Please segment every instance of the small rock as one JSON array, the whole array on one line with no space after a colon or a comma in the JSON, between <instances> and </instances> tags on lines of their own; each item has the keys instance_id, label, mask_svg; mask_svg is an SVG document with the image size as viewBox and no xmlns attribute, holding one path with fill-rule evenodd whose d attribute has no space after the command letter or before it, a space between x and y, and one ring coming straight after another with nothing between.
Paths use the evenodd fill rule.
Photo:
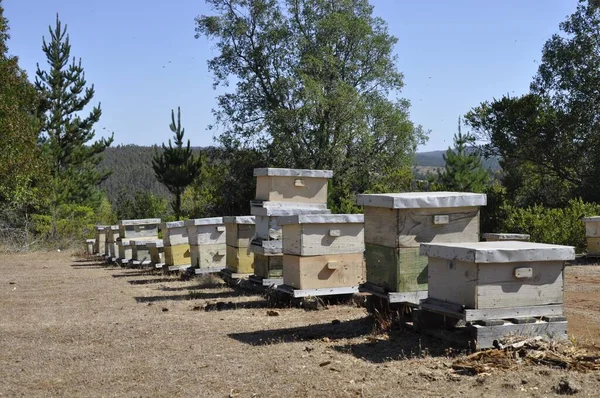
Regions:
<instances>
[{"instance_id":1,"label":"small rock","mask_svg":"<svg viewBox=\"0 0 600 398\"><path fill-rule=\"evenodd\" d=\"M323 337L322 340L324 342L330 342L330 339L327 337Z\"/></svg>"},{"instance_id":2,"label":"small rock","mask_svg":"<svg viewBox=\"0 0 600 398\"><path fill-rule=\"evenodd\" d=\"M16 282L9 282L10 285L12 285L16 284Z\"/></svg>"},{"instance_id":3,"label":"small rock","mask_svg":"<svg viewBox=\"0 0 600 398\"><path fill-rule=\"evenodd\" d=\"M164 307L162 308L162 312L167 312L170 310L168 308Z\"/></svg>"},{"instance_id":4,"label":"small rock","mask_svg":"<svg viewBox=\"0 0 600 398\"><path fill-rule=\"evenodd\" d=\"M151 306L154 304L150 302L149 303L148 301L147 306Z\"/></svg>"},{"instance_id":5,"label":"small rock","mask_svg":"<svg viewBox=\"0 0 600 398\"><path fill-rule=\"evenodd\" d=\"M192 310L193 311L199 311L202 307L198 305L197 305L193 307Z\"/></svg>"},{"instance_id":6,"label":"small rock","mask_svg":"<svg viewBox=\"0 0 600 398\"><path fill-rule=\"evenodd\" d=\"M557 385L552 388L557 394L562 395L572 395L577 393L581 391L581 387L579 383L567 376L560 379Z\"/></svg>"},{"instance_id":7,"label":"small rock","mask_svg":"<svg viewBox=\"0 0 600 398\"><path fill-rule=\"evenodd\" d=\"M277 311L273 310L268 310L267 313L268 316L278 316L281 314Z\"/></svg>"},{"instance_id":8,"label":"small rock","mask_svg":"<svg viewBox=\"0 0 600 398\"><path fill-rule=\"evenodd\" d=\"M322 367L329 365L333 362L329 361L326 361L321 363L320 362L319 366Z\"/></svg>"},{"instance_id":9,"label":"small rock","mask_svg":"<svg viewBox=\"0 0 600 398\"><path fill-rule=\"evenodd\" d=\"M337 325L335 324L340 324L341 322L341 321L337 319L333 319L335 320L332 320L332 324Z\"/></svg>"},{"instance_id":10,"label":"small rock","mask_svg":"<svg viewBox=\"0 0 600 398\"><path fill-rule=\"evenodd\" d=\"M311 347L306 346L308 347L305 347L304 351L309 352L313 351L315 349Z\"/></svg>"}]
</instances>

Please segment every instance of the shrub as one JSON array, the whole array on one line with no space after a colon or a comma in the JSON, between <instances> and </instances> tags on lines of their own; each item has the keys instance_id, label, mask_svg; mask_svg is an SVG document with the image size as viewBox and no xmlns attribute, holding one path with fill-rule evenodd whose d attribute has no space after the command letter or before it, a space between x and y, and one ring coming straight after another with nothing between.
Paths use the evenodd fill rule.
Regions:
<instances>
[{"instance_id":1,"label":"shrub","mask_svg":"<svg viewBox=\"0 0 600 398\"><path fill-rule=\"evenodd\" d=\"M87 238L93 237L93 233L96 222L96 215L94 209L84 206L73 204L63 204L54 209L49 216L40 214L32 216L34 231L38 234L42 241L50 245L57 245L60 249L72 247L75 244L79 244Z\"/></svg>"}]
</instances>

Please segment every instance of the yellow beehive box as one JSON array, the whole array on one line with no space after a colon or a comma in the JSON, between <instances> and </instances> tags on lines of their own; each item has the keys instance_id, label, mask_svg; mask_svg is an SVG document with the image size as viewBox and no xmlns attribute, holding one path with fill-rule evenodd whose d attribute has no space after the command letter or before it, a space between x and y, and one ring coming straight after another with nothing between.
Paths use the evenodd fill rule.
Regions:
<instances>
[{"instance_id":1,"label":"yellow beehive box","mask_svg":"<svg viewBox=\"0 0 600 398\"><path fill-rule=\"evenodd\" d=\"M250 252L249 247L234 247L227 244L226 251L226 259L227 269L228 269L235 273L248 274L252 274L254 270L254 253Z\"/></svg>"},{"instance_id":2,"label":"yellow beehive box","mask_svg":"<svg viewBox=\"0 0 600 398\"><path fill-rule=\"evenodd\" d=\"M255 236L255 216L232 216L230 217L223 217L223 222L226 228L226 245L237 248L247 248Z\"/></svg>"},{"instance_id":3,"label":"yellow beehive box","mask_svg":"<svg viewBox=\"0 0 600 398\"><path fill-rule=\"evenodd\" d=\"M332 178L333 172L329 170L315 170L293 169L271 168L260 168L254 170L254 176L257 177L256 190L256 200L277 202L318 203L327 203L327 191L328 179Z\"/></svg>"},{"instance_id":4,"label":"yellow beehive box","mask_svg":"<svg viewBox=\"0 0 600 398\"><path fill-rule=\"evenodd\" d=\"M308 256L283 255L283 284L298 289L308 289L329 288L348 287L357 286L364 282L364 259L362 251L361 253Z\"/></svg>"},{"instance_id":5,"label":"yellow beehive box","mask_svg":"<svg viewBox=\"0 0 600 398\"><path fill-rule=\"evenodd\" d=\"M164 256L166 265L169 266L191 265L192 263L190 250L190 246L186 242L185 244L171 245L164 245Z\"/></svg>"}]
</instances>

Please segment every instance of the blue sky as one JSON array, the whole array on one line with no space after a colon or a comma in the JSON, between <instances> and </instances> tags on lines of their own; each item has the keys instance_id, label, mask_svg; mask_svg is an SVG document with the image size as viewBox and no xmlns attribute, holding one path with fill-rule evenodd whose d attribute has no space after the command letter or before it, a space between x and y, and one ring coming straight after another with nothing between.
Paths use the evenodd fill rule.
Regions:
<instances>
[{"instance_id":1,"label":"blue sky","mask_svg":"<svg viewBox=\"0 0 600 398\"><path fill-rule=\"evenodd\" d=\"M194 39L194 17L211 12L202 0L141 1L133 0L4 0L5 14L10 24L9 53L19 56L21 65L33 80L37 63L46 68L44 55L41 49L42 36L48 37L48 25L54 25L56 12L68 27L74 57L81 58L88 82L96 86L95 100L102 103L103 115L95 134L102 135L114 130L116 144L150 145L168 140L172 135L168 127L171 109L182 106L182 121L192 145L203 146L213 143L213 132L206 129L213 121L211 110L217 103L206 61L216 55L213 44L204 38ZM457 118L479 103L507 94L516 95L525 93L537 68L544 42L558 30L558 24L576 9L577 0L512 0L496 1L462 0L372 0L376 14L386 20L391 33L397 37L398 69L404 73L406 85L401 95L411 101L411 119L431 131L428 143L418 149L422 151L447 149L457 128Z\"/></svg>"}]
</instances>

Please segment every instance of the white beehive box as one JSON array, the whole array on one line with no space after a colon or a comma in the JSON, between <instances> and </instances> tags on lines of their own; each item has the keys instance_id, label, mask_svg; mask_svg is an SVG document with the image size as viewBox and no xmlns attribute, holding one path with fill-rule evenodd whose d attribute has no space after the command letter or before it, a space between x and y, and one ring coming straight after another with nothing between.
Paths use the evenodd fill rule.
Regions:
<instances>
[{"instance_id":1,"label":"white beehive box","mask_svg":"<svg viewBox=\"0 0 600 398\"><path fill-rule=\"evenodd\" d=\"M255 216L229 216L227 217L223 217L223 222L226 227L226 245L237 248L245 248L249 247L250 243L255 237Z\"/></svg>"},{"instance_id":2,"label":"white beehive box","mask_svg":"<svg viewBox=\"0 0 600 398\"><path fill-rule=\"evenodd\" d=\"M468 309L484 309L563 304L564 271L565 261L575 259L574 247L515 241L494 242L451 243L423 244L420 250L421 254L429 257L428 268L429 285L428 297L434 299L463 306Z\"/></svg>"},{"instance_id":3,"label":"white beehive box","mask_svg":"<svg viewBox=\"0 0 600 398\"><path fill-rule=\"evenodd\" d=\"M255 217L255 229L256 237L260 240L268 241L271 240L281 240L282 232L281 226L279 225L278 220L280 217L311 214L331 214L330 210L325 208L301 207L270 207L251 206L251 212Z\"/></svg>"},{"instance_id":4,"label":"white beehive box","mask_svg":"<svg viewBox=\"0 0 600 398\"><path fill-rule=\"evenodd\" d=\"M94 254L95 248L95 239L86 239L86 250L87 254L91 255Z\"/></svg>"},{"instance_id":5,"label":"white beehive box","mask_svg":"<svg viewBox=\"0 0 600 398\"><path fill-rule=\"evenodd\" d=\"M596 256L600 256L600 217L596 216L597 217L586 217L582 219L585 225L586 230L587 252L588 255Z\"/></svg>"},{"instance_id":6,"label":"white beehive box","mask_svg":"<svg viewBox=\"0 0 600 398\"><path fill-rule=\"evenodd\" d=\"M254 175L257 179L256 186L256 200L280 202L286 202L327 203L327 191L328 179L332 178L333 172L329 170L281 169L283 168L260 168L254 170Z\"/></svg>"},{"instance_id":7,"label":"white beehive box","mask_svg":"<svg viewBox=\"0 0 600 398\"><path fill-rule=\"evenodd\" d=\"M482 236L485 241L491 242L496 241L530 241L530 234L502 233L486 233Z\"/></svg>"},{"instance_id":8,"label":"white beehive box","mask_svg":"<svg viewBox=\"0 0 600 398\"><path fill-rule=\"evenodd\" d=\"M330 254L364 253L364 218L362 214L332 214L320 215L310 214L281 217L278 221L283 231L283 253L287 255L306 256L314 256Z\"/></svg>"},{"instance_id":9,"label":"white beehive box","mask_svg":"<svg viewBox=\"0 0 600 398\"><path fill-rule=\"evenodd\" d=\"M187 229L188 238L188 242L190 246L225 244L226 242L226 228L223 222L223 217L214 217L212 218L208 218L185 220L184 223Z\"/></svg>"},{"instance_id":10,"label":"white beehive box","mask_svg":"<svg viewBox=\"0 0 600 398\"><path fill-rule=\"evenodd\" d=\"M105 252L107 256L112 257L116 257L117 255L116 239L119 237L119 225L112 225L107 228L106 235L106 248Z\"/></svg>"},{"instance_id":11,"label":"white beehive box","mask_svg":"<svg viewBox=\"0 0 600 398\"><path fill-rule=\"evenodd\" d=\"M163 237L164 244L167 246L185 244L189 243L187 226L186 226L184 221L176 221L172 222L166 222L161 224L161 229Z\"/></svg>"},{"instance_id":12,"label":"white beehive box","mask_svg":"<svg viewBox=\"0 0 600 398\"><path fill-rule=\"evenodd\" d=\"M154 238L158 236L158 228L161 220L157 218L153 219L124 220L119 220L119 225L120 237L125 238Z\"/></svg>"},{"instance_id":13,"label":"white beehive box","mask_svg":"<svg viewBox=\"0 0 600 398\"><path fill-rule=\"evenodd\" d=\"M106 235L108 227L109 226L101 226L99 225L94 227L95 231L95 253L98 254L104 254L105 252Z\"/></svg>"},{"instance_id":14,"label":"white beehive box","mask_svg":"<svg viewBox=\"0 0 600 398\"><path fill-rule=\"evenodd\" d=\"M124 260L131 260L132 258L132 243L133 241L128 239L118 238L116 243L117 245L118 258Z\"/></svg>"},{"instance_id":15,"label":"white beehive box","mask_svg":"<svg viewBox=\"0 0 600 398\"><path fill-rule=\"evenodd\" d=\"M149 241L147 244L150 253L150 257L151 263L156 264L165 264L164 251L164 242L160 240L156 240L154 241Z\"/></svg>"}]
</instances>

